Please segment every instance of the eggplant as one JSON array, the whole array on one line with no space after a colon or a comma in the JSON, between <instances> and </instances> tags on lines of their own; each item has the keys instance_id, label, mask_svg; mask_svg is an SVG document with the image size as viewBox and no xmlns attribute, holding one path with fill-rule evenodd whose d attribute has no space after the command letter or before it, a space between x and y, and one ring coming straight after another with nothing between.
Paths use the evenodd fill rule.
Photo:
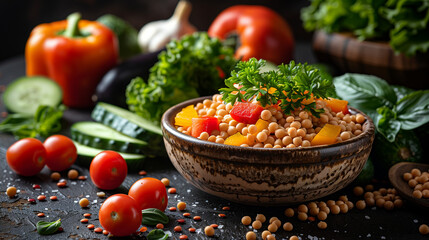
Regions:
<instances>
[{"instance_id":1,"label":"eggplant","mask_svg":"<svg viewBox=\"0 0 429 240\"><path fill-rule=\"evenodd\" d=\"M123 61L118 65L107 72L103 77L97 87L95 93L95 102L104 102L112 104L120 107L127 108L126 99L126 95L125 95L127 86L133 78L137 77L141 77L146 80L149 78L150 68L152 68L158 60L158 54L165 49L163 49L158 51L149 53L141 54Z\"/></svg>"}]
</instances>

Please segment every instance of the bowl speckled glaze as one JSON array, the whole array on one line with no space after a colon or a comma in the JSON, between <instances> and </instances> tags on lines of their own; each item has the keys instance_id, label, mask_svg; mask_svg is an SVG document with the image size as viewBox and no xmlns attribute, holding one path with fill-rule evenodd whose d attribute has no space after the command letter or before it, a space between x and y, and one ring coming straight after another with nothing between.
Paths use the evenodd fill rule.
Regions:
<instances>
[{"instance_id":1,"label":"bowl speckled glaze","mask_svg":"<svg viewBox=\"0 0 429 240\"><path fill-rule=\"evenodd\" d=\"M201 102L209 96L190 100L174 106L165 112L161 122L166 149L172 163L181 175L197 188L205 192L231 201L251 205L289 205L309 201L329 195L343 188L353 181L360 173L370 153L374 137L374 124L370 118L358 110L350 108L350 112L363 114L367 120L362 127L363 133L356 137L343 142L330 145L290 149L274 149L238 147L204 141L182 133L176 130L174 123L175 115L187 106Z\"/></svg>"}]
</instances>

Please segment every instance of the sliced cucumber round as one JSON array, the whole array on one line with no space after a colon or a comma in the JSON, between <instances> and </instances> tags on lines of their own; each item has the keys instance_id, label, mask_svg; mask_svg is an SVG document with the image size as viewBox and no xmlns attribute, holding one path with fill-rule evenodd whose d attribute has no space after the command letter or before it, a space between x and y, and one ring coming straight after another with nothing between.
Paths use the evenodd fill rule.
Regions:
<instances>
[{"instance_id":1,"label":"sliced cucumber round","mask_svg":"<svg viewBox=\"0 0 429 240\"><path fill-rule=\"evenodd\" d=\"M89 147L81 144L75 141L74 142L74 143L77 149L78 157L76 160L76 164L87 167L89 167L93 158L99 153L105 150L106 149L101 149ZM141 169L144 165L145 161L145 156L140 154L134 154L128 153L118 152L125 160L127 164L128 170L129 171L137 171Z\"/></svg>"},{"instance_id":2,"label":"sliced cucumber round","mask_svg":"<svg viewBox=\"0 0 429 240\"><path fill-rule=\"evenodd\" d=\"M62 91L60 86L54 81L48 78L40 76L34 76L30 77L23 77L19 78L7 86L7 87L3 95L4 104L8 110L15 113L19 113L31 115L34 115L37 109L40 105L57 106L61 103L62 99Z\"/></svg>"},{"instance_id":3,"label":"sliced cucumber round","mask_svg":"<svg viewBox=\"0 0 429 240\"><path fill-rule=\"evenodd\" d=\"M99 102L95 107L91 115L94 120L102 123L122 133L131 137L139 139L145 141L150 142L151 146L154 142L155 144L162 143L162 132L160 127L145 119L127 110L107 103Z\"/></svg>"},{"instance_id":4,"label":"sliced cucumber round","mask_svg":"<svg viewBox=\"0 0 429 240\"><path fill-rule=\"evenodd\" d=\"M71 126L71 136L73 140L79 143L90 147L128 153L143 153L143 150L148 148L148 144L146 142L130 137L119 132L103 124L96 122L91 122L88 121L84 122L77 122Z\"/></svg>"}]
</instances>

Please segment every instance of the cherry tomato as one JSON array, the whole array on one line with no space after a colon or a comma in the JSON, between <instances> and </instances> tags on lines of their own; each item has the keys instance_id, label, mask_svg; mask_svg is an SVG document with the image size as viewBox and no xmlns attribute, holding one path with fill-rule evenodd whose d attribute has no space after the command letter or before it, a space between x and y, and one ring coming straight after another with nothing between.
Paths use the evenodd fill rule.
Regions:
<instances>
[{"instance_id":1,"label":"cherry tomato","mask_svg":"<svg viewBox=\"0 0 429 240\"><path fill-rule=\"evenodd\" d=\"M77 156L77 150L72 140L65 136L61 135L54 135L49 137L45 140L43 144L45 147L47 154L46 164L49 169L53 171L61 171L65 170L69 168L73 165L76 160Z\"/></svg>"},{"instance_id":2,"label":"cherry tomato","mask_svg":"<svg viewBox=\"0 0 429 240\"><path fill-rule=\"evenodd\" d=\"M115 236L127 236L134 233L140 227L142 220L142 212L136 200L129 196L124 194L115 194L106 199L100 208L99 213L99 220L104 229L108 231Z\"/></svg>"},{"instance_id":3,"label":"cherry tomato","mask_svg":"<svg viewBox=\"0 0 429 240\"><path fill-rule=\"evenodd\" d=\"M164 211L168 203L167 191L164 184L160 180L153 178L147 177L136 181L131 187L129 191L128 195L134 198L138 203L141 208L141 210L149 208L156 208L162 211Z\"/></svg>"},{"instance_id":4,"label":"cherry tomato","mask_svg":"<svg viewBox=\"0 0 429 240\"><path fill-rule=\"evenodd\" d=\"M10 168L20 175L27 176L33 176L39 173L44 167L47 155L45 148L42 142L37 139L33 138L25 138L16 142L7 149L6 156L7 162Z\"/></svg>"},{"instance_id":5,"label":"cherry tomato","mask_svg":"<svg viewBox=\"0 0 429 240\"><path fill-rule=\"evenodd\" d=\"M127 173L127 166L126 162L122 156L118 153L114 151L107 150L100 153L95 156L90 165L90 176L94 184L99 188L105 190L111 190L116 188L120 186L126 177Z\"/></svg>"}]
</instances>

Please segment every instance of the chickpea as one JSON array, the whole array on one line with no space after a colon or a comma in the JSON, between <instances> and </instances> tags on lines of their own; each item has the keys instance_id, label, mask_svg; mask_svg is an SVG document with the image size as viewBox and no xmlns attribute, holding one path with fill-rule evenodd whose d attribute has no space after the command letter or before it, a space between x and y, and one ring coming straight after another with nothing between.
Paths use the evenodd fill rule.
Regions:
<instances>
[{"instance_id":1,"label":"chickpea","mask_svg":"<svg viewBox=\"0 0 429 240\"><path fill-rule=\"evenodd\" d=\"M350 139L351 136L349 132L342 132L340 135L340 136L342 140L346 140Z\"/></svg>"},{"instance_id":2,"label":"chickpea","mask_svg":"<svg viewBox=\"0 0 429 240\"><path fill-rule=\"evenodd\" d=\"M83 208L88 207L90 203L88 199L86 198L82 198L81 200L80 198L79 205Z\"/></svg>"},{"instance_id":3,"label":"chickpea","mask_svg":"<svg viewBox=\"0 0 429 240\"><path fill-rule=\"evenodd\" d=\"M414 190L413 193L413 197L416 198L421 199L423 195L421 191L419 190Z\"/></svg>"},{"instance_id":4,"label":"chickpea","mask_svg":"<svg viewBox=\"0 0 429 240\"><path fill-rule=\"evenodd\" d=\"M58 181L61 177L60 173L58 172L53 172L51 175L51 179L55 181Z\"/></svg>"},{"instance_id":5,"label":"chickpea","mask_svg":"<svg viewBox=\"0 0 429 240\"><path fill-rule=\"evenodd\" d=\"M290 127L287 131L289 136L292 138L296 137L297 135L297 129L293 127Z\"/></svg>"},{"instance_id":6,"label":"chickpea","mask_svg":"<svg viewBox=\"0 0 429 240\"><path fill-rule=\"evenodd\" d=\"M270 120L271 116L272 118L272 113L268 110L263 110L261 113L261 119L266 120L264 121Z\"/></svg>"},{"instance_id":7,"label":"chickpea","mask_svg":"<svg viewBox=\"0 0 429 240\"><path fill-rule=\"evenodd\" d=\"M294 215L294 210L292 208L288 208L284 211L284 215L288 217L293 217Z\"/></svg>"},{"instance_id":8,"label":"chickpea","mask_svg":"<svg viewBox=\"0 0 429 240\"><path fill-rule=\"evenodd\" d=\"M258 220L256 220L252 223L252 227L257 230L261 228L262 226L262 222Z\"/></svg>"},{"instance_id":9,"label":"chickpea","mask_svg":"<svg viewBox=\"0 0 429 240\"><path fill-rule=\"evenodd\" d=\"M276 232L278 230L278 226L274 223L272 225L271 223L268 227L268 231L270 231L272 233Z\"/></svg>"},{"instance_id":10,"label":"chickpea","mask_svg":"<svg viewBox=\"0 0 429 240\"><path fill-rule=\"evenodd\" d=\"M331 213L336 215L340 213L341 210L339 206L337 205L333 205L329 207L331 208L330 209Z\"/></svg>"},{"instance_id":11,"label":"chickpea","mask_svg":"<svg viewBox=\"0 0 429 240\"><path fill-rule=\"evenodd\" d=\"M300 146L302 143L302 137L296 137L294 138L293 139L293 144L296 146Z\"/></svg>"},{"instance_id":12,"label":"chickpea","mask_svg":"<svg viewBox=\"0 0 429 240\"><path fill-rule=\"evenodd\" d=\"M362 123L365 121L365 117L361 114L357 114L356 117L356 122L361 124Z\"/></svg>"},{"instance_id":13,"label":"chickpea","mask_svg":"<svg viewBox=\"0 0 429 240\"><path fill-rule=\"evenodd\" d=\"M294 235L290 237L289 240L298 240L300 239L296 236Z\"/></svg>"},{"instance_id":14,"label":"chickpea","mask_svg":"<svg viewBox=\"0 0 429 240\"><path fill-rule=\"evenodd\" d=\"M266 219L265 215L261 214L257 214L256 218L254 219L261 221L259 222L263 223L267 220Z\"/></svg>"},{"instance_id":15,"label":"chickpea","mask_svg":"<svg viewBox=\"0 0 429 240\"><path fill-rule=\"evenodd\" d=\"M292 123L295 119L293 116L289 116L286 118L286 122L288 123Z\"/></svg>"},{"instance_id":16,"label":"chickpea","mask_svg":"<svg viewBox=\"0 0 429 240\"><path fill-rule=\"evenodd\" d=\"M429 226L425 224L423 224L419 226L419 231L422 235L426 235L429 234Z\"/></svg>"},{"instance_id":17,"label":"chickpea","mask_svg":"<svg viewBox=\"0 0 429 240\"><path fill-rule=\"evenodd\" d=\"M362 187L358 186L356 186L355 188L354 186L353 192L355 196L362 196L364 193L364 189Z\"/></svg>"},{"instance_id":18,"label":"chickpea","mask_svg":"<svg viewBox=\"0 0 429 240\"><path fill-rule=\"evenodd\" d=\"M328 215L327 214L326 212L322 211L321 211L317 214L317 218L320 220L326 220Z\"/></svg>"},{"instance_id":19,"label":"chickpea","mask_svg":"<svg viewBox=\"0 0 429 240\"><path fill-rule=\"evenodd\" d=\"M415 168L411 170L411 173L413 177L416 177L421 175L421 171L419 169Z\"/></svg>"},{"instance_id":20,"label":"chickpea","mask_svg":"<svg viewBox=\"0 0 429 240\"><path fill-rule=\"evenodd\" d=\"M293 140L291 136L285 136L282 138L282 142L284 146L286 146L292 143Z\"/></svg>"},{"instance_id":21,"label":"chickpea","mask_svg":"<svg viewBox=\"0 0 429 240\"><path fill-rule=\"evenodd\" d=\"M266 240L268 235L271 235L271 232L267 230L266 230L264 231L263 231L261 235L263 240Z\"/></svg>"},{"instance_id":22,"label":"chickpea","mask_svg":"<svg viewBox=\"0 0 429 240\"><path fill-rule=\"evenodd\" d=\"M412 179L408 181L408 185L412 188L413 188L419 183L414 179Z\"/></svg>"},{"instance_id":23,"label":"chickpea","mask_svg":"<svg viewBox=\"0 0 429 240\"><path fill-rule=\"evenodd\" d=\"M302 119L308 119L308 113L306 111L302 111L299 113L299 117Z\"/></svg>"},{"instance_id":24,"label":"chickpea","mask_svg":"<svg viewBox=\"0 0 429 240\"><path fill-rule=\"evenodd\" d=\"M245 216L243 217L242 217L241 221L243 225L247 225L246 226L251 224L251 220L250 216Z\"/></svg>"},{"instance_id":25,"label":"chickpea","mask_svg":"<svg viewBox=\"0 0 429 240\"><path fill-rule=\"evenodd\" d=\"M308 217L307 213L303 212L298 212L298 216L297 216L300 221L304 221L308 219Z\"/></svg>"},{"instance_id":26,"label":"chickpea","mask_svg":"<svg viewBox=\"0 0 429 240\"><path fill-rule=\"evenodd\" d=\"M429 198L429 189L424 189L422 192L422 197L426 199Z\"/></svg>"},{"instance_id":27,"label":"chickpea","mask_svg":"<svg viewBox=\"0 0 429 240\"><path fill-rule=\"evenodd\" d=\"M253 231L248 231L246 234L246 240L256 240L256 233L252 232Z\"/></svg>"},{"instance_id":28,"label":"chickpea","mask_svg":"<svg viewBox=\"0 0 429 240\"><path fill-rule=\"evenodd\" d=\"M267 140L268 136L265 132L259 132L256 137L257 141L259 142L263 142Z\"/></svg>"},{"instance_id":29,"label":"chickpea","mask_svg":"<svg viewBox=\"0 0 429 240\"><path fill-rule=\"evenodd\" d=\"M300 212L307 213L308 211L308 207L306 205L302 204L298 206L298 212Z\"/></svg>"},{"instance_id":30,"label":"chickpea","mask_svg":"<svg viewBox=\"0 0 429 240\"><path fill-rule=\"evenodd\" d=\"M366 204L364 200L360 200L356 202L356 208L360 210L362 210L366 208Z\"/></svg>"},{"instance_id":31,"label":"chickpea","mask_svg":"<svg viewBox=\"0 0 429 240\"><path fill-rule=\"evenodd\" d=\"M317 225L319 229L326 229L327 227L327 223L323 221L320 221Z\"/></svg>"},{"instance_id":32,"label":"chickpea","mask_svg":"<svg viewBox=\"0 0 429 240\"><path fill-rule=\"evenodd\" d=\"M347 204L343 204L339 205L339 206L341 213L347 213L349 209Z\"/></svg>"},{"instance_id":33,"label":"chickpea","mask_svg":"<svg viewBox=\"0 0 429 240\"><path fill-rule=\"evenodd\" d=\"M204 231L205 235L210 236L208 237L214 236L215 232L214 228L211 226L206 226L204 229Z\"/></svg>"},{"instance_id":34,"label":"chickpea","mask_svg":"<svg viewBox=\"0 0 429 240\"><path fill-rule=\"evenodd\" d=\"M232 136L233 135L238 132L237 128L234 126L229 126L227 131L228 135Z\"/></svg>"},{"instance_id":35,"label":"chickpea","mask_svg":"<svg viewBox=\"0 0 429 240\"><path fill-rule=\"evenodd\" d=\"M276 240L275 236L271 235L268 235L267 238L267 240Z\"/></svg>"},{"instance_id":36,"label":"chickpea","mask_svg":"<svg viewBox=\"0 0 429 240\"><path fill-rule=\"evenodd\" d=\"M311 120L309 119L303 119L302 124L301 122L302 127L307 129L312 128L313 125Z\"/></svg>"},{"instance_id":37,"label":"chickpea","mask_svg":"<svg viewBox=\"0 0 429 240\"><path fill-rule=\"evenodd\" d=\"M202 140L207 140L209 136L210 135L206 132L202 132L198 138Z\"/></svg>"},{"instance_id":38,"label":"chickpea","mask_svg":"<svg viewBox=\"0 0 429 240\"><path fill-rule=\"evenodd\" d=\"M17 191L16 187L12 186L7 188L6 193L9 198L11 198L15 197L15 196L17 192Z\"/></svg>"},{"instance_id":39,"label":"chickpea","mask_svg":"<svg viewBox=\"0 0 429 240\"><path fill-rule=\"evenodd\" d=\"M292 223L288 222L286 222L285 224L284 222L283 229L286 231L292 231L293 230L293 226Z\"/></svg>"},{"instance_id":40,"label":"chickpea","mask_svg":"<svg viewBox=\"0 0 429 240\"><path fill-rule=\"evenodd\" d=\"M170 184L170 180L167 178L163 178L160 180L164 185L164 186L168 187Z\"/></svg>"}]
</instances>

